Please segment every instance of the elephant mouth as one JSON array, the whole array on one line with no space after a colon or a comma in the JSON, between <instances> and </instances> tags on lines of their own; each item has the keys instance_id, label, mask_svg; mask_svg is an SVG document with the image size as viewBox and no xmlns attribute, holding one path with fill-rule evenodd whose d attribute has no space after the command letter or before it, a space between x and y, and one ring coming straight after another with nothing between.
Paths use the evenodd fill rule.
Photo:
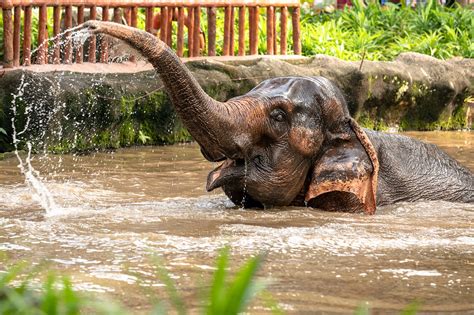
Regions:
<instances>
[{"instance_id":1,"label":"elephant mouth","mask_svg":"<svg viewBox=\"0 0 474 315\"><path fill-rule=\"evenodd\" d=\"M237 159L235 160L227 158L222 164L209 173L207 180L206 190L209 192L219 187L233 183L234 184L241 182L245 176L245 159Z\"/></svg>"}]
</instances>

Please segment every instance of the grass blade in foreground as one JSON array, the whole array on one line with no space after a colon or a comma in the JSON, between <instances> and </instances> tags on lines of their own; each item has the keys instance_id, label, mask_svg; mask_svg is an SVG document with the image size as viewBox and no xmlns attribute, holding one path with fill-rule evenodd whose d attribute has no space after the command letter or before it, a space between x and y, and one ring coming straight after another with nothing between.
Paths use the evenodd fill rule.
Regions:
<instances>
[{"instance_id":1,"label":"grass blade in foreground","mask_svg":"<svg viewBox=\"0 0 474 315\"><path fill-rule=\"evenodd\" d=\"M217 262L217 269L214 274L214 278L211 289L208 308L206 314L210 315L219 314L229 314L227 315L237 314L245 310L252 298L264 289L264 285L255 280L256 274L261 265L263 258L261 254L248 260L246 264L239 270L231 283L226 283L227 274L226 270L229 258L229 248L225 247L220 253Z\"/></svg>"}]
</instances>

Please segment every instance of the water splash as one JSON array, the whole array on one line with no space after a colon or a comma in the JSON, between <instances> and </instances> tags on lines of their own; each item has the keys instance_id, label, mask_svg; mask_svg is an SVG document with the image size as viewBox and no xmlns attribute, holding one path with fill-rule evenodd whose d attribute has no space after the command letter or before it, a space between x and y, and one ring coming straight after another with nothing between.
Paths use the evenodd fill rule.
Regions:
<instances>
[{"instance_id":1,"label":"water splash","mask_svg":"<svg viewBox=\"0 0 474 315\"><path fill-rule=\"evenodd\" d=\"M247 187L248 169L248 163L247 159L244 159L244 178L243 191L243 195L241 203L243 210L245 207L246 195L247 191Z\"/></svg>"},{"instance_id":2,"label":"water splash","mask_svg":"<svg viewBox=\"0 0 474 315\"><path fill-rule=\"evenodd\" d=\"M31 141L25 140L27 151L26 157L21 156L19 150L19 145L22 137L27 131L31 122L31 115L33 111L33 104L30 103L25 106L24 113L26 120L25 125L21 131L17 131L15 120L17 118L19 102L24 101L23 97L28 84L25 79L25 72L23 72L21 78L16 94L12 94L12 117L11 121L12 129L12 135L15 155L19 163L18 167L25 178L25 182L32 191L32 199L38 203L46 211L46 215L50 216L59 214L63 212L55 201L52 194L42 180L39 172L34 169L31 162L32 158L31 154L33 145ZM32 50L31 55L35 54L38 50L43 48L49 41L54 42L53 49L65 43L70 42L74 48L84 45L87 39L92 35L89 30L82 28L82 26L78 26L62 32L53 37L47 39L40 43L36 49ZM58 110L58 106L54 106L53 114ZM58 133L62 134L62 128Z\"/></svg>"},{"instance_id":3,"label":"water splash","mask_svg":"<svg viewBox=\"0 0 474 315\"><path fill-rule=\"evenodd\" d=\"M32 147L31 142L27 141L26 143L28 150L27 156L24 160L20 155L18 149L18 145L20 141L19 137L27 131L30 123L30 115L32 108L31 104L25 107L25 113L27 120L22 131L17 132L16 127L15 120L17 113L17 102L22 100L24 94L24 90L28 84L25 81L25 76L23 72L18 90L16 94L13 94L12 107L12 111L13 115L11 120L12 126L12 131L13 143L15 150L15 154L19 162L18 166L21 172L25 177L25 182L33 191L33 199L39 203L41 207L45 209L47 213L51 213L53 209L57 208L56 204L50 192L41 180L39 172L34 169L31 163L31 155Z\"/></svg>"},{"instance_id":4,"label":"water splash","mask_svg":"<svg viewBox=\"0 0 474 315\"><path fill-rule=\"evenodd\" d=\"M70 41L71 41L74 47L78 47L84 44L88 38L92 35L88 29L84 29L82 25L75 26L77 27L70 28L54 36L46 39L38 45L35 49L30 52L32 57L36 52L44 47L49 41L53 42L53 48L54 48ZM56 42L57 38L58 39L62 37L66 37L65 38ZM48 54L49 56L49 51Z\"/></svg>"}]
</instances>

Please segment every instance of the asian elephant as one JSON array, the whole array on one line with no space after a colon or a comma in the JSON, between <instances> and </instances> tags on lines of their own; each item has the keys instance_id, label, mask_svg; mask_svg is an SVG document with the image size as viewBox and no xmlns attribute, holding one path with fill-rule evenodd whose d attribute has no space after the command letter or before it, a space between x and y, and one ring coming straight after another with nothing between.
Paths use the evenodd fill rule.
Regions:
<instances>
[{"instance_id":1,"label":"asian elephant","mask_svg":"<svg viewBox=\"0 0 474 315\"><path fill-rule=\"evenodd\" d=\"M290 205L315 207L325 210L362 211L373 215L377 206L404 201L413 201L423 199L474 203L474 175L434 145L424 143L404 136L389 134L362 129L350 115L341 91L330 81L322 77L282 77L266 80L244 95L222 102L216 101L207 95L173 51L153 35L133 28L108 22L89 21L83 26L95 33L107 34L123 40L142 53L154 67L160 76L180 118L198 143L205 158L210 161L222 161L221 165L210 173L207 180L207 191L222 187L225 193L235 204L250 207L283 206Z\"/></svg>"}]
</instances>

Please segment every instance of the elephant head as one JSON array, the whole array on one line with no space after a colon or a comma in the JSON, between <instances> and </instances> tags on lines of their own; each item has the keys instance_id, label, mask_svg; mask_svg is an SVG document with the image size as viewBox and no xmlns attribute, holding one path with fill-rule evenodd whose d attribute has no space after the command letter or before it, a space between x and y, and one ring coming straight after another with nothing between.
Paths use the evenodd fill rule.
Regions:
<instances>
[{"instance_id":1,"label":"elephant head","mask_svg":"<svg viewBox=\"0 0 474 315\"><path fill-rule=\"evenodd\" d=\"M330 81L322 77L283 77L266 80L245 95L222 102L214 100L206 94L172 50L153 35L129 27L107 22L90 21L84 25L96 33L104 33L124 40L147 57L161 77L179 116L194 138L199 144L206 159L213 162L222 161L220 165L208 175L207 191L221 187L234 203L245 206L298 205L308 205L329 210L362 209L369 213L375 212L378 164L376 153L365 133L350 116L344 99L338 88Z\"/></svg>"}]
</instances>

